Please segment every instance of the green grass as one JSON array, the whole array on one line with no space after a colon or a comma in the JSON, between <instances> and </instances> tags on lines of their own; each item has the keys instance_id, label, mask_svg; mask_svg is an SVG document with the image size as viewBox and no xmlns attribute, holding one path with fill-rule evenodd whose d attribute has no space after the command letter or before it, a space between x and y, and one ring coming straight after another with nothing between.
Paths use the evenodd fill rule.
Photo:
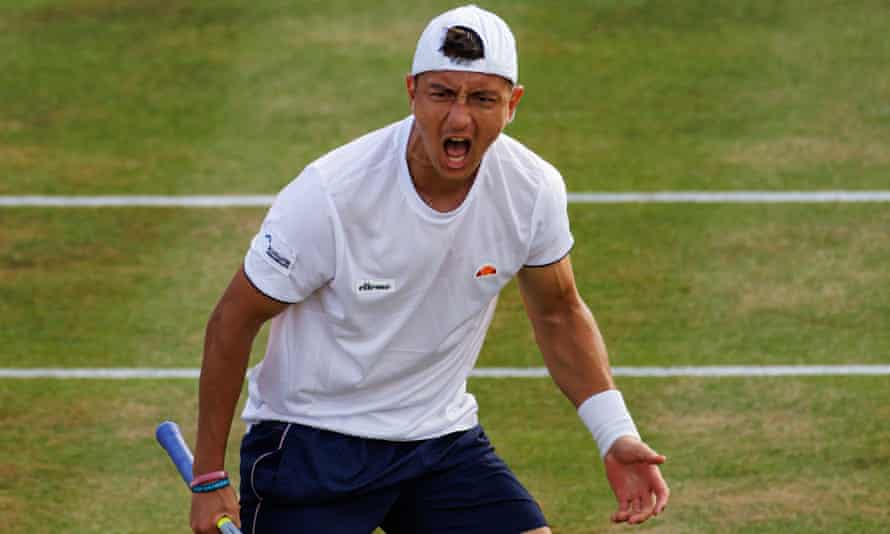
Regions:
<instances>
[{"instance_id":1,"label":"green grass","mask_svg":"<svg viewBox=\"0 0 890 534\"><path fill-rule=\"evenodd\" d=\"M5 4L0 13L0 64L0 175L1 194L196 193L272 193L324 151L408 114L403 78L423 23L448 2L303 2L299 6L281 0L247 3L230 0L182 4L156 1L69 0ZM576 1L555 8L549 3L495 1L488 3L514 25L521 51L520 77L528 92L511 132L558 165L572 190L770 189L883 188L890 172L890 113L886 97L890 84L889 12L881 1L837 2L831 0L632 2Z\"/></svg>"},{"instance_id":2,"label":"green grass","mask_svg":"<svg viewBox=\"0 0 890 534\"><path fill-rule=\"evenodd\" d=\"M273 194L322 152L408 114L403 78L423 24L453 2L258 1L63 0L0 1L0 194ZM520 79L528 90L509 132L556 164L572 191L888 189L890 135L890 12L882 1L590 0L555 3L496 0L484 3L512 23L520 45ZM887 363L890 350L889 212L884 204L846 205L572 205L570 213L577 244L572 254L579 286L603 329L614 365L806 364ZM638 530L661 532L878 532L886 530L890 455L886 377L750 379L626 379L619 382L645 437L670 459L664 470L674 492L667 514ZM0 214L0 367L197 367L206 318L262 219L263 209L1 209ZM160 419L176 418L193 441L196 382L1 380L0 396L0 516L8 530L27 532L185 532L189 498L150 435ZM613 505L590 438L550 380L477 379L470 381L492 440L544 506L556 533L627 531L607 523ZM514 284L506 288L479 363L484 366L541 366ZM240 422L229 446L233 469Z\"/></svg>"},{"instance_id":3,"label":"green grass","mask_svg":"<svg viewBox=\"0 0 890 534\"><path fill-rule=\"evenodd\" d=\"M157 366L194 367L200 363L204 326L214 303L240 265L246 246L262 219L261 211L217 210L37 210L0 210L0 296L0 314L11 328L0 329L0 339L6 344L1 354L4 366ZM40 335L21 335L27 331Z\"/></svg>"},{"instance_id":4,"label":"green grass","mask_svg":"<svg viewBox=\"0 0 890 534\"><path fill-rule=\"evenodd\" d=\"M883 390L884 378L622 380L622 388L648 441L670 458L663 471L674 492L668 512L641 530L669 532L879 532L890 517L885 505L890 493L885 483L890 473L890 429L884 423L890 415ZM196 385L195 381L75 381L25 380L5 382L0 392L1 450L10 451L0 462L0 512L8 529L22 532L137 533L186 531L189 494L151 436L157 422L169 417L179 420L192 443ZM629 530L610 526L607 518L614 506L592 441L568 404L548 380L475 379L469 386L479 399L482 421L499 451L538 498L558 534ZM243 427L237 423L228 452L234 453Z\"/></svg>"},{"instance_id":5,"label":"green grass","mask_svg":"<svg viewBox=\"0 0 890 534\"><path fill-rule=\"evenodd\" d=\"M639 206L572 206L570 214L577 243L572 255L579 287L603 330L615 365L666 365L852 363L887 362L890 301L879 289L890 281L883 265L888 259L883 251L890 214L884 205L709 206L647 205ZM503 297L482 361L488 365L515 365L517 360L536 365L539 360L514 286Z\"/></svg>"},{"instance_id":6,"label":"green grass","mask_svg":"<svg viewBox=\"0 0 890 534\"><path fill-rule=\"evenodd\" d=\"M616 365L793 364L879 363L885 361L890 340L890 295L878 289L889 285L888 263L890 212L882 205L723 205L690 207L681 205L573 206L570 211L577 243L572 253L578 285L598 319ZM8 328L0 329L1 366L158 366L191 367L199 365L205 323L214 303L236 269L264 214L262 209L8 209L0 211L0 314ZM542 365L514 284L504 294L479 365L491 366Z\"/></svg>"}]
</instances>

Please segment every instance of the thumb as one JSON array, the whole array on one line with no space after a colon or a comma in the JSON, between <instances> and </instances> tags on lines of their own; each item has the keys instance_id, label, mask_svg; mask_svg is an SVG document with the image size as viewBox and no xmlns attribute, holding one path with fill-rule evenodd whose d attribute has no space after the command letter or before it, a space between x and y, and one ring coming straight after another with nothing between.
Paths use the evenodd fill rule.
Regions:
<instances>
[{"instance_id":1,"label":"thumb","mask_svg":"<svg viewBox=\"0 0 890 534\"><path fill-rule=\"evenodd\" d=\"M633 437L626 436L619 439L615 444L612 449L617 459L622 463L642 463L646 464L659 465L666 462L666 457L657 453L645 443Z\"/></svg>"}]
</instances>

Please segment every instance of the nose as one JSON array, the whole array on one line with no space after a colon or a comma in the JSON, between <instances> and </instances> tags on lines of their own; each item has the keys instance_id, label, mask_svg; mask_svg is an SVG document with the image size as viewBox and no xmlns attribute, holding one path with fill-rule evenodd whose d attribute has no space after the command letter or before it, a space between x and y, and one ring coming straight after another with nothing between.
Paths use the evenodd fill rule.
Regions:
<instances>
[{"instance_id":1,"label":"nose","mask_svg":"<svg viewBox=\"0 0 890 534\"><path fill-rule=\"evenodd\" d=\"M456 132L460 132L466 130L472 121L468 104L465 97L459 97L454 100L450 107L446 121L449 131Z\"/></svg>"}]
</instances>

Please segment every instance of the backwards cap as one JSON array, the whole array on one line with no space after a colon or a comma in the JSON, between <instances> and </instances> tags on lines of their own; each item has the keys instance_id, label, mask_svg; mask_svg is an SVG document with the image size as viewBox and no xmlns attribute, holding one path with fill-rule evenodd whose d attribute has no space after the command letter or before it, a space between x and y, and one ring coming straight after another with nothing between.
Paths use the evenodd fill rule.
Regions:
<instances>
[{"instance_id":1,"label":"backwards cap","mask_svg":"<svg viewBox=\"0 0 890 534\"><path fill-rule=\"evenodd\" d=\"M482 9L474 5L468 5L444 13L433 19L427 26L421 35L415 52L411 74L416 75L424 72L446 70L475 72L498 75L516 84L518 80L518 71L517 54L515 39L510 29L502 19L493 13ZM448 29L457 26L461 26L475 31L483 41L484 57L475 60L455 59L447 56L441 51Z\"/></svg>"}]
</instances>

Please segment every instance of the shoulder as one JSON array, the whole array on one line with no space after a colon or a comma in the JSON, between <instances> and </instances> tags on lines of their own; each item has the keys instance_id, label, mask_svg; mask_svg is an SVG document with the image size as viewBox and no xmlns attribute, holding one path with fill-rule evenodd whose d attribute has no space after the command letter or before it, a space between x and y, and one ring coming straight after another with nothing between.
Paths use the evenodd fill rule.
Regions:
<instances>
[{"instance_id":1,"label":"shoulder","mask_svg":"<svg viewBox=\"0 0 890 534\"><path fill-rule=\"evenodd\" d=\"M505 185L513 194L527 195L536 199L540 194L549 191L557 194L565 192L565 184L562 176L556 167L519 141L508 135L502 133L490 149L491 164L488 168L496 180L503 180Z\"/></svg>"},{"instance_id":2,"label":"shoulder","mask_svg":"<svg viewBox=\"0 0 890 534\"><path fill-rule=\"evenodd\" d=\"M524 207L526 218L525 234L528 246L527 253L523 260L524 266L543 266L552 264L567 254L574 242L571 232L568 218L566 186L560 173L553 165L519 142L508 136L502 135L497 144L495 168L500 169L502 186L516 206Z\"/></svg>"},{"instance_id":3,"label":"shoulder","mask_svg":"<svg viewBox=\"0 0 890 534\"><path fill-rule=\"evenodd\" d=\"M408 118L397 122L366 134L329 152L310 164L307 168L317 175L325 188L333 195L356 186L355 182L369 175L380 174L383 170L395 166L398 162L398 148L403 129L411 126Z\"/></svg>"},{"instance_id":4,"label":"shoulder","mask_svg":"<svg viewBox=\"0 0 890 534\"><path fill-rule=\"evenodd\" d=\"M555 182L562 182L562 176L555 166L519 141L506 134L501 134L496 142L492 145L493 155L502 167L538 186L543 185L551 185Z\"/></svg>"},{"instance_id":5,"label":"shoulder","mask_svg":"<svg viewBox=\"0 0 890 534\"><path fill-rule=\"evenodd\" d=\"M283 189L279 196L283 204L292 208L301 207L303 212L312 211L318 216L324 213L332 216L336 224L352 221L363 221L374 217L375 210L383 203L384 198L399 190L395 183L398 178L399 164L404 164L399 147L411 125L411 121L406 119L369 133L335 149L306 166L299 176Z\"/></svg>"}]
</instances>

